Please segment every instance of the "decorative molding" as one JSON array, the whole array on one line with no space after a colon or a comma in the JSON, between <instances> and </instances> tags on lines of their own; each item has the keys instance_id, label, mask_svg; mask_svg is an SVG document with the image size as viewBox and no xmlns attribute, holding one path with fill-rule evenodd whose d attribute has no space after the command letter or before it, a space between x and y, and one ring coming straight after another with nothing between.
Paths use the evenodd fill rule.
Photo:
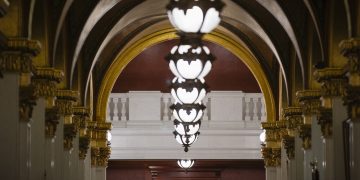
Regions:
<instances>
[{"instance_id":1,"label":"decorative molding","mask_svg":"<svg viewBox=\"0 0 360 180\"><path fill-rule=\"evenodd\" d=\"M57 107L54 107L50 108L46 108L45 111L45 135L50 138L54 138L56 133L57 126L59 122L60 117L58 108Z\"/></svg>"},{"instance_id":2,"label":"decorative molding","mask_svg":"<svg viewBox=\"0 0 360 180\"><path fill-rule=\"evenodd\" d=\"M46 97L44 98L50 97L54 97L57 95L56 92L57 90L56 85L62 81L64 76L64 74L61 70L57 70L53 68L45 67L36 67L34 71L34 75L32 78L32 83L35 89L35 95L38 97Z\"/></svg>"},{"instance_id":3,"label":"decorative molding","mask_svg":"<svg viewBox=\"0 0 360 180\"><path fill-rule=\"evenodd\" d=\"M19 115L20 121L28 122L31 120L33 111L33 108L36 104L36 98L34 95L34 91L33 87L29 86L25 87L21 87L20 89L19 100Z\"/></svg>"},{"instance_id":4,"label":"decorative molding","mask_svg":"<svg viewBox=\"0 0 360 180\"><path fill-rule=\"evenodd\" d=\"M311 148L311 124L300 124L302 125L298 126L299 136L302 140L302 146L304 150L306 150Z\"/></svg>"},{"instance_id":5,"label":"decorative molding","mask_svg":"<svg viewBox=\"0 0 360 180\"><path fill-rule=\"evenodd\" d=\"M286 151L286 152L288 159L294 159L295 155L295 138L291 136L284 136L282 141L284 146L284 148Z\"/></svg>"},{"instance_id":6,"label":"decorative molding","mask_svg":"<svg viewBox=\"0 0 360 180\"><path fill-rule=\"evenodd\" d=\"M264 158L264 162L266 167L273 167L280 166L281 164L281 149L279 148L274 148L264 147L261 149L262 157Z\"/></svg>"},{"instance_id":7,"label":"decorative molding","mask_svg":"<svg viewBox=\"0 0 360 180\"><path fill-rule=\"evenodd\" d=\"M96 167L97 165L97 160L100 155L100 148L98 147L91 147L91 165Z\"/></svg>"},{"instance_id":8,"label":"decorative molding","mask_svg":"<svg viewBox=\"0 0 360 180\"><path fill-rule=\"evenodd\" d=\"M287 128L292 136L293 136L294 132L297 128L299 125L303 124L302 109L303 108L297 107L288 107L283 109L283 114L285 119L287 123Z\"/></svg>"},{"instance_id":9,"label":"decorative molding","mask_svg":"<svg viewBox=\"0 0 360 180\"><path fill-rule=\"evenodd\" d=\"M80 160L84 160L86 158L87 152L89 148L90 144L90 137L86 136L82 137L79 137L79 158Z\"/></svg>"},{"instance_id":10,"label":"decorative molding","mask_svg":"<svg viewBox=\"0 0 360 180\"><path fill-rule=\"evenodd\" d=\"M319 109L318 114L318 123L321 127L321 129L323 137L327 138L332 136L332 109L328 108L323 108L323 107Z\"/></svg>"},{"instance_id":11,"label":"decorative molding","mask_svg":"<svg viewBox=\"0 0 360 180\"><path fill-rule=\"evenodd\" d=\"M56 106L59 108L59 112L60 114L65 116L68 115L72 115L73 113L73 107L77 101L79 96L79 94L77 91L65 90L57 90L55 94L57 98L56 102Z\"/></svg>"},{"instance_id":12,"label":"decorative molding","mask_svg":"<svg viewBox=\"0 0 360 180\"><path fill-rule=\"evenodd\" d=\"M31 73L33 69L32 62L32 57L37 55L40 51L41 47L40 48L40 43L37 41L29 40L25 38L10 38L7 40L7 44L5 48L0 54L0 71L3 72L10 72L27 73Z\"/></svg>"},{"instance_id":13,"label":"decorative molding","mask_svg":"<svg viewBox=\"0 0 360 180\"><path fill-rule=\"evenodd\" d=\"M103 147L98 150L100 150L99 155L97 158L96 166L99 167L107 167L109 158L110 158L111 150L111 148L109 147Z\"/></svg>"},{"instance_id":14,"label":"decorative molding","mask_svg":"<svg viewBox=\"0 0 360 180\"><path fill-rule=\"evenodd\" d=\"M345 71L348 72L349 84L352 86L360 86L360 39L358 38L352 38L347 40L343 40L340 44L340 53L348 59L348 63L345 67Z\"/></svg>"},{"instance_id":15,"label":"decorative molding","mask_svg":"<svg viewBox=\"0 0 360 180\"><path fill-rule=\"evenodd\" d=\"M266 131L265 136L266 134L266 140L267 144L269 142L279 142L281 140L279 131L278 130L277 123L275 122L265 122L261 123L262 125L262 129L265 129Z\"/></svg>"},{"instance_id":16,"label":"decorative molding","mask_svg":"<svg viewBox=\"0 0 360 180\"><path fill-rule=\"evenodd\" d=\"M296 92L296 96L302 108L303 114L305 116L310 116L316 114L318 110L321 105L320 96L321 98L321 91L319 90L304 90L302 91L298 91Z\"/></svg>"},{"instance_id":17,"label":"decorative molding","mask_svg":"<svg viewBox=\"0 0 360 180\"><path fill-rule=\"evenodd\" d=\"M345 92L345 87L347 80L347 79L342 68L326 68L322 69L319 69L314 72L314 75L317 80L321 85L321 96L322 106L324 107L331 108L332 106L332 100L330 100L334 97L344 96Z\"/></svg>"}]
</instances>

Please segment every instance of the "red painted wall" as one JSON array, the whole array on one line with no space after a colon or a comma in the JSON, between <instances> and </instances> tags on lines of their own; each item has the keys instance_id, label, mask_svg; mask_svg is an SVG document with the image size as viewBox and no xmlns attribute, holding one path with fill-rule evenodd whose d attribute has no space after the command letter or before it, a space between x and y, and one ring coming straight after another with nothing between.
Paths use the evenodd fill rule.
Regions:
<instances>
[{"instance_id":1,"label":"red painted wall","mask_svg":"<svg viewBox=\"0 0 360 180\"><path fill-rule=\"evenodd\" d=\"M147 169L118 169L108 168L107 171L107 180L152 180L151 177L150 171Z\"/></svg>"},{"instance_id":2,"label":"red painted wall","mask_svg":"<svg viewBox=\"0 0 360 180\"><path fill-rule=\"evenodd\" d=\"M167 41L153 46L146 49L127 65L119 77L114 87L112 92L144 91L156 91L169 92L169 84L173 77L174 77L168 67L168 62L164 58L169 52L172 47L177 44L177 40L173 40L171 41ZM260 92L260 89L254 77L246 65L230 52L224 48L216 44L208 42L205 43L217 59L214 61L212 70L205 79L211 90L219 90L223 91L228 90L250 92Z\"/></svg>"},{"instance_id":3,"label":"red painted wall","mask_svg":"<svg viewBox=\"0 0 360 180\"><path fill-rule=\"evenodd\" d=\"M266 179L265 175L265 171L264 169L250 168L248 169L244 168L242 169L226 169L221 172L221 180L264 180Z\"/></svg>"}]
</instances>

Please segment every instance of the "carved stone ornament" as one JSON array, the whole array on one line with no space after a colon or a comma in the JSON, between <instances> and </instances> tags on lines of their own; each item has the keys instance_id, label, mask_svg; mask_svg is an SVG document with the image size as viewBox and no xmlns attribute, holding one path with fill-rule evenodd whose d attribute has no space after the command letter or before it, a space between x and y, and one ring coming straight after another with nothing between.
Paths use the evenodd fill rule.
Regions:
<instances>
[{"instance_id":1,"label":"carved stone ornament","mask_svg":"<svg viewBox=\"0 0 360 180\"><path fill-rule=\"evenodd\" d=\"M266 167L273 167L280 166L281 164L281 150L282 149L278 148L262 147L261 151L262 155L263 159L264 157L264 162Z\"/></svg>"},{"instance_id":2,"label":"carved stone ornament","mask_svg":"<svg viewBox=\"0 0 360 180\"><path fill-rule=\"evenodd\" d=\"M360 86L351 86L349 85L346 89L345 95L343 99L344 99L344 104L348 105L347 106L348 112L348 116L354 121L359 121L360 119Z\"/></svg>"},{"instance_id":3,"label":"carved stone ornament","mask_svg":"<svg viewBox=\"0 0 360 180\"><path fill-rule=\"evenodd\" d=\"M324 97L336 97L343 96L345 91L345 85L347 81L347 79L342 68L325 68L323 69L319 69L314 72L314 75L316 79L321 85L321 96Z\"/></svg>"},{"instance_id":4,"label":"carved stone ornament","mask_svg":"<svg viewBox=\"0 0 360 180\"><path fill-rule=\"evenodd\" d=\"M300 107L286 107L288 108L284 108L283 111L284 117L287 123L287 130L288 128L291 132L292 131L296 130L299 125L303 123L302 110Z\"/></svg>"},{"instance_id":5,"label":"carved stone ornament","mask_svg":"<svg viewBox=\"0 0 360 180\"><path fill-rule=\"evenodd\" d=\"M283 137L288 135L287 127L286 122L285 120L279 120L281 121L276 121L277 131L278 135L280 139L283 139Z\"/></svg>"},{"instance_id":6,"label":"carved stone ornament","mask_svg":"<svg viewBox=\"0 0 360 180\"><path fill-rule=\"evenodd\" d=\"M31 120L33 111L33 108L36 104L36 98L34 95L33 97L34 91L33 87L29 86L26 87L21 87L20 89L20 93L19 98L20 96L19 103L19 115L20 121L28 122Z\"/></svg>"},{"instance_id":7,"label":"carved stone ornament","mask_svg":"<svg viewBox=\"0 0 360 180\"><path fill-rule=\"evenodd\" d=\"M59 112L60 114L65 116L74 114L73 113L73 107L77 101L79 97L79 93L77 91L65 90L57 90L56 93L57 98L56 102L56 106L59 108Z\"/></svg>"},{"instance_id":8,"label":"carved stone ornament","mask_svg":"<svg viewBox=\"0 0 360 180\"><path fill-rule=\"evenodd\" d=\"M299 126L298 125L299 136L302 140L302 146L304 150L310 149L311 147L311 125L309 124L303 124Z\"/></svg>"},{"instance_id":9,"label":"carved stone ornament","mask_svg":"<svg viewBox=\"0 0 360 180\"><path fill-rule=\"evenodd\" d=\"M53 68L45 67L36 67L34 71L34 75L32 78L32 84L34 85L35 89L35 95L38 97L54 97L56 96L56 92L57 90L56 85L61 82L64 76L63 72L61 70L57 70Z\"/></svg>"},{"instance_id":10,"label":"carved stone ornament","mask_svg":"<svg viewBox=\"0 0 360 180\"><path fill-rule=\"evenodd\" d=\"M67 150L71 150L73 147L73 139L76 137L77 133L77 129L76 124L64 124L64 149Z\"/></svg>"},{"instance_id":11,"label":"carved stone ornament","mask_svg":"<svg viewBox=\"0 0 360 180\"><path fill-rule=\"evenodd\" d=\"M286 151L286 152L288 159L294 159L295 155L295 141L294 137L290 136L284 136L283 138L283 142L284 148Z\"/></svg>"},{"instance_id":12,"label":"carved stone ornament","mask_svg":"<svg viewBox=\"0 0 360 180\"><path fill-rule=\"evenodd\" d=\"M101 148L100 149L99 156L97 158L97 164L95 164L99 167L107 167L109 158L110 158L111 150L111 148L109 147L103 147Z\"/></svg>"},{"instance_id":13,"label":"carved stone ornament","mask_svg":"<svg viewBox=\"0 0 360 180\"><path fill-rule=\"evenodd\" d=\"M344 70L348 72L349 84L352 86L360 86L360 39L358 38L350 38L352 39L345 40L340 43L340 50L343 56L345 56L348 60L348 62Z\"/></svg>"},{"instance_id":14,"label":"carved stone ornament","mask_svg":"<svg viewBox=\"0 0 360 180\"><path fill-rule=\"evenodd\" d=\"M45 135L50 138L54 138L56 133L57 126L59 122L60 114L59 116L59 111L57 107L53 107L51 108L46 108L45 111Z\"/></svg>"},{"instance_id":15,"label":"carved stone ornament","mask_svg":"<svg viewBox=\"0 0 360 180\"><path fill-rule=\"evenodd\" d=\"M82 137L79 137L79 159L84 160L86 158L87 152L89 148L90 142L90 137L86 136Z\"/></svg>"},{"instance_id":16,"label":"carved stone ornament","mask_svg":"<svg viewBox=\"0 0 360 180\"><path fill-rule=\"evenodd\" d=\"M3 72L9 72L28 73L32 72L33 68L32 63L32 57L37 55L40 51L40 43L37 41L29 40L25 38L11 38L7 40L7 44L5 48L0 54L0 71Z\"/></svg>"},{"instance_id":17,"label":"carved stone ornament","mask_svg":"<svg viewBox=\"0 0 360 180\"><path fill-rule=\"evenodd\" d=\"M266 131L265 135L266 137L266 142L274 142L279 141L279 143L281 139L280 136L276 122L263 122L262 125L262 129L265 129Z\"/></svg>"},{"instance_id":18,"label":"carved stone ornament","mask_svg":"<svg viewBox=\"0 0 360 180\"><path fill-rule=\"evenodd\" d=\"M324 138L326 138L332 136L332 109L322 107L322 108L319 109L318 114L318 123L321 127L322 134Z\"/></svg>"},{"instance_id":19,"label":"carved stone ornament","mask_svg":"<svg viewBox=\"0 0 360 180\"><path fill-rule=\"evenodd\" d=\"M317 113L318 109L321 105L321 101L320 100L321 94L320 90L304 90L302 91L298 91L296 92L296 96L302 108L303 112L303 113L305 116L309 115L313 115Z\"/></svg>"},{"instance_id":20,"label":"carved stone ornament","mask_svg":"<svg viewBox=\"0 0 360 180\"><path fill-rule=\"evenodd\" d=\"M97 165L97 159L100 155L100 148L98 147L91 147L91 165L96 167Z\"/></svg>"}]
</instances>

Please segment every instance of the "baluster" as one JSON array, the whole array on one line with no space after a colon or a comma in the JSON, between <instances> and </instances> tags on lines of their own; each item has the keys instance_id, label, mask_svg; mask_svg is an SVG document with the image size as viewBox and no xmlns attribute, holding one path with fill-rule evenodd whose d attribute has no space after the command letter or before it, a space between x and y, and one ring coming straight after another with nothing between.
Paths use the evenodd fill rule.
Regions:
<instances>
[{"instance_id":1,"label":"baluster","mask_svg":"<svg viewBox=\"0 0 360 180\"><path fill-rule=\"evenodd\" d=\"M170 97L170 105L171 105L175 103L175 99L170 95L171 99ZM172 120L176 118L173 116L173 112L170 108L170 119Z\"/></svg>"},{"instance_id":2,"label":"baluster","mask_svg":"<svg viewBox=\"0 0 360 180\"><path fill-rule=\"evenodd\" d=\"M113 97L113 99L112 99L114 104L114 108L113 113L114 114L113 117L113 121L118 121L119 120L118 111L118 102L119 98L117 97Z\"/></svg>"},{"instance_id":3,"label":"baluster","mask_svg":"<svg viewBox=\"0 0 360 180\"><path fill-rule=\"evenodd\" d=\"M247 121L251 119L250 114L250 99L251 101L250 97L245 97L245 121Z\"/></svg>"},{"instance_id":4,"label":"baluster","mask_svg":"<svg viewBox=\"0 0 360 180\"><path fill-rule=\"evenodd\" d=\"M111 109L110 103L111 105L111 99L113 98L109 97L107 104L106 113L106 121L108 122L112 121L110 113L111 113L110 107Z\"/></svg>"},{"instance_id":5,"label":"baluster","mask_svg":"<svg viewBox=\"0 0 360 180\"><path fill-rule=\"evenodd\" d=\"M261 99L261 121L266 121L266 111L265 100L263 96Z\"/></svg>"},{"instance_id":6,"label":"baluster","mask_svg":"<svg viewBox=\"0 0 360 180\"><path fill-rule=\"evenodd\" d=\"M205 120L209 120L208 111L209 113L208 109L209 109L208 104L209 98L207 96L203 99L203 103L206 107L203 113L204 113L203 118L201 119Z\"/></svg>"},{"instance_id":7,"label":"baluster","mask_svg":"<svg viewBox=\"0 0 360 180\"><path fill-rule=\"evenodd\" d=\"M122 121L126 121L127 120L126 115L126 105L127 99L124 95L122 98L121 96L121 119Z\"/></svg>"},{"instance_id":8,"label":"baluster","mask_svg":"<svg viewBox=\"0 0 360 180\"><path fill-rule=\"evenodd\" d=\"M253 112L253 120L259 120L259 110L258 105L259 99L260 98L257 97L253 98L254 107L253 110L254 114Z\"/></svg>"},{"instance_id":9,"label":"baluster","mask_svg":"<svg viewBox=\"0 0 360 180\"><path fill-rule=\"evenodd\" d=\"M164 94L163 99L164 107L162 119L165 120L170 120L169 115L169 104L168 106L169 102L169 96L166 95L168 94Z\"/></svg>"}]
</instances>

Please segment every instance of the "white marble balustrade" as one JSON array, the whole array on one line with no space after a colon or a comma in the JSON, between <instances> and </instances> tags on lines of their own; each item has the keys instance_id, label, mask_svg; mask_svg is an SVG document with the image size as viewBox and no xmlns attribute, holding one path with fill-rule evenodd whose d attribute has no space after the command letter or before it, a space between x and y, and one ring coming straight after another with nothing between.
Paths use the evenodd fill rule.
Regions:
<instances>
[{"instance_id":1,"label":"white marble balustrade","mask_svg":"<svg viewBox=\"0 0 360 180\"><path fill-rule=\"evenodd\" d=\"M172 120L171 113L169 107L174 101L169 93L163 93L155 91L131 91L128 93L111 93L108 101L107 110L107 121L112 122L121 122L125 123L128 121L133 121L137 122L144 121L155 121L159 122L159 120L166 121ZM259 121L257 122L265 121L266 117L266 112L264 100L262 93L245 93L241 91L211 91L202 102L207 106L203 120L204 121L241 121L246 122Z\"/></svg>"}]
</instances>

